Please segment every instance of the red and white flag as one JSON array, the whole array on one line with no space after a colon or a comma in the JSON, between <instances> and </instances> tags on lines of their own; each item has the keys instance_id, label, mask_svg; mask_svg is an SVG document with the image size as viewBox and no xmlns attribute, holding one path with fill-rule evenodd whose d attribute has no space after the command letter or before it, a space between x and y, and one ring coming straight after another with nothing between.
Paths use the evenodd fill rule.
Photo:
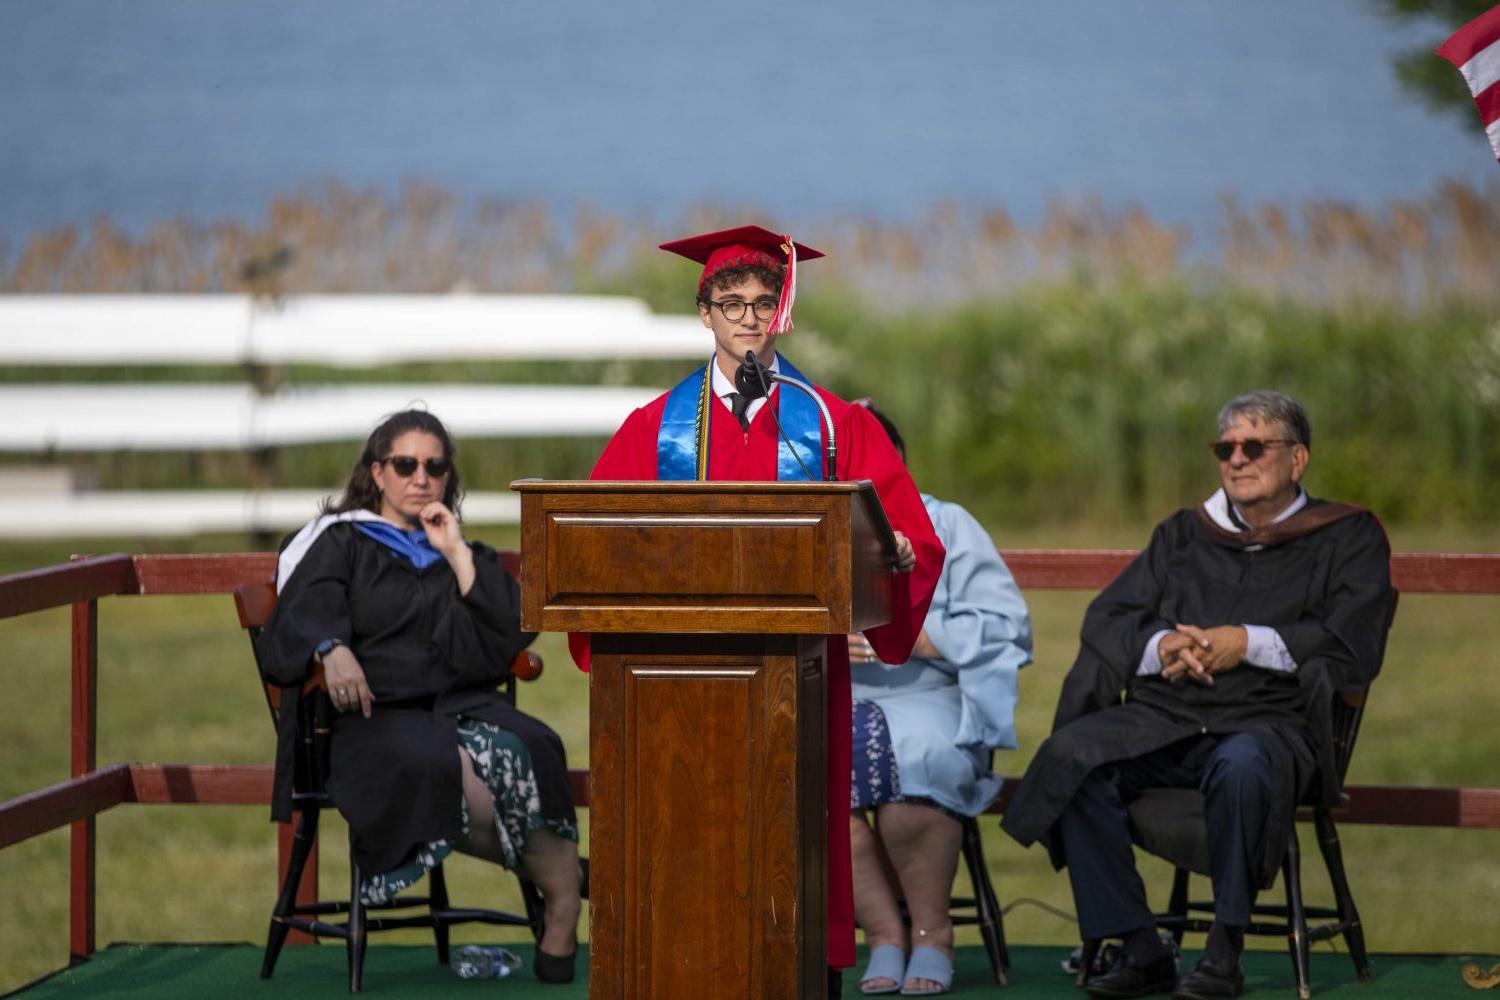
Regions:
<instances>
[{"instance_id":1,"label":"red and white flag","mask_svg":"<svg viewBox=\"0 0 1500 1000\"><path fill-rule=\"evenodd\" d=\"M1500 160L1500 5L1497 5L1462 27L1437 49L1437 54L1457 66L1464 77L1473 96L1492 148Z\"/></svg>"}]
</instances>

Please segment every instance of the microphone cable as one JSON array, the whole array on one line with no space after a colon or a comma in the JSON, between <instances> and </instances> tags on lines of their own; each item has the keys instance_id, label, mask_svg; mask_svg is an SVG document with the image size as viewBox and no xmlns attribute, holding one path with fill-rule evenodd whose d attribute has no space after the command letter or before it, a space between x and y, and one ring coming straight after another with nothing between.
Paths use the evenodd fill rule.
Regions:
<instances>
[{"instance_id":1,"label":"microphone cable","mask_svg":"<svg viewBox=\"0 0 1500 1000\"><path fill-rule=\"evenodd\" d=\"M820 481L813 474L798 452L796 447L784 430L777 417L775 406L769 398L770 390L764 369L752 351L746 351L746 361L742 363L736 375L736 388L742 392L751 385L751 375L753 371L754 381L759 383L759 394L754 398L764 398L776 429L809 482Z\"/></svg>"}]
</instances>

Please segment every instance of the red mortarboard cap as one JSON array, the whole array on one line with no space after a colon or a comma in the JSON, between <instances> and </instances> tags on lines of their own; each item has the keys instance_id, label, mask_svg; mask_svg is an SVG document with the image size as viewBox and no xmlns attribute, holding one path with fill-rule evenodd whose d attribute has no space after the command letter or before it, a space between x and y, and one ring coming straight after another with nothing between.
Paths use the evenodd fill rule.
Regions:
<instances>
[{"instance_id":1,"label":"red mortarboard cap","mask_svg":"<svg viewBox=\"0 0 1500 1000\"><path fill-rule=\"evenodd\" d=\"M769 326L774 334L792 329L791 310L795 295L795 274L798 257L805 260L823 257L823 253L758 226L749 225L681 239L662 244L660 248L705 265L698 286L700 291L713 274L727 267L749 264L786 269L778 309Z\"/></svg>"}]
</instances>

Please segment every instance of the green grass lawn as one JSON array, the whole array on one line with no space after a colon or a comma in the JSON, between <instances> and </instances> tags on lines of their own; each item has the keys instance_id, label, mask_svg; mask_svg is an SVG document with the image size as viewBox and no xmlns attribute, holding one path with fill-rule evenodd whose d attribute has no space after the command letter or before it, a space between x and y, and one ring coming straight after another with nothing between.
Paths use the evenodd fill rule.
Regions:
<instances>
[{"instance_id":1,"label":"green grass lawn","mask_svg":"<svg viewBox=\"0 0 1500 1000\"><path fill-rule=\"evenodd\" d=\"M228 595L200 598L111 598L101 602L99 761L269 763L272 733L249 650ZM261 941L274 891L276 854L272 827L261 807L122 806L99 815L98 941ZM1350 778L1357 783L1500 785L1500 729L1490 688L1472 677L1493 675L1500 628L1500 598L1406 596L1402 600L1383 675L1373 692ZM1348 826L1341 830L1352 881L1373 950L1409 952L1493 951L1500 947L1500 832ZM0 769L0 800L65 779L68 771L69 681L68 611L60 609L0 622L9 712L0 723L6 766ZM0 853L0 992L67 963L67 832L60 829ZM1061 679L1074 655L1077 626L1090 594L1038 591L1028 595L1036 627L1037 662L1021 674L1020 750L998 754L998 768L1017 775L1047 730ZM987 859L1003 904L1017 904L1005 923L1011 941L1061 944L1077 937L1072 923L1027 899L1067 912L1073 908L1065 877L1052 872L1041 850L1021 850L986 819ZM539 638L548 671L523 691L523 705L561 732L576 768L587 764L587 678L573 669L559 635ZM518 907L513 879L498 869L460 858L449 865L454 899ZM1002 547L1138 545L1145 529L1092 533L1061 528L996 534ZM1500 530L1392 530L1397 550L1496 551ZM77 542L8 546L0 555L0 573L54 563L84 546ZM321 875L327 887L345 884L344 831L335 814L326 825ZM1327 886L1309 827L1304 829L1305 884L1310 898ZM164 547L140 539L87 543L89 551L145 551ZM1165 899L1166 867L1148 860L1142 865L1154 899ZM207 538L188 543L199 552L243 549L245 539ZM514 529L475 532L500 547L515 546ZM504 936L483 928L466 934L488 940Z\"/></svg>"}]
</instances>

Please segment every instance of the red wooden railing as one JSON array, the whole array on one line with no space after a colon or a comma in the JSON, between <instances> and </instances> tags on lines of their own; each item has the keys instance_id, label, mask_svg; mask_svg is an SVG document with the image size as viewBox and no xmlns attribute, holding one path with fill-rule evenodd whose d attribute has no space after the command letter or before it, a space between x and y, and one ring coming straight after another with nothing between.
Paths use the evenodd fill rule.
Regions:
<instances>
[{"instance_id":1,"label":"red wooden railing","mask_svg":"<svg viewBox=\"0 0 1500 1000\"><path fill-rule=\"evenodd\" d=\"M97 606L101 597L229 594L237 584L270 578L276 557L266 552L213 555L111 555L0 577L0 619L67 605L72 606L72 759L70 780L0 803L0 849L70 824L70 953L84 958L95 949L95 815L118 804L268 804L273 780L270 765L166 764L117 763L98 768L96 758L97 706ZM1350 805L1337 813L1340 822L1500 829L1500 788L1438 788L1395 786L1349 786ZM1394 583L1404 593L1500 595L1500 555L1399 553L1392 560ZM1100 589L1136 554L1126 550L1013 550L1002 552L1022 589ZM590 802L587 771L570 772L575 801L585 806ZM1003 811L1007 794L991 810Z\"/></svg>"}]
</instances>

